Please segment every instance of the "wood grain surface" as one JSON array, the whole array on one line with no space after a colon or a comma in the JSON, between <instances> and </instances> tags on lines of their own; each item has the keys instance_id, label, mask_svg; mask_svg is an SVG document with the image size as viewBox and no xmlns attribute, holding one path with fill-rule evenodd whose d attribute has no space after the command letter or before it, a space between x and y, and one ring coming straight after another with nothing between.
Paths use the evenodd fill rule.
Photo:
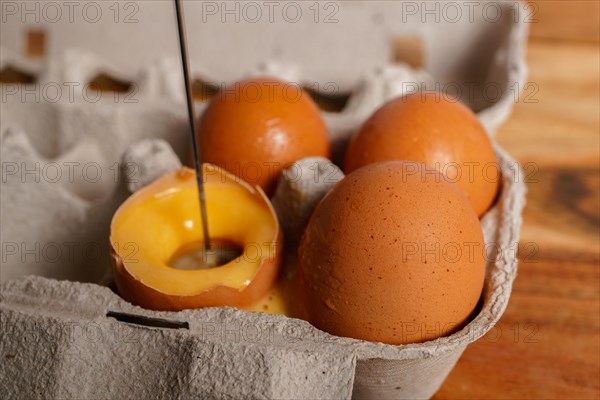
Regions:
<instances>
[{"instance_id":1,"label":"wood grain surface","mask_svg":"<svg viewBox=\"0 0 600 400\"><path fill-rule=\"evenodd\" d=\"M597 0L531 0L525 2L529 5L528 14L532 16L531 33L532 40L547 40L573 42L571 41L597 42L600 38L600 2Z\"/></svg>"},{"instance_id":2,"label":"wood grain surface","mask_svg":"<svg viewBox=\"0 0 600 400\"><path fill-rule=\"evenodd\" d=\"M540 16L539 24L548 24L533 29L534 34L528 48L529 80L539 89L529 102L519 100L508 122L498 132L497 139L521 164L529 167L528 192L519 253L519 272L507 311L495 329L468 348L434 399L599 399L600 395L600 121L599 51L597 39L556 41L549 33L551 22L541 19L558 12L554 4ZM584 20L585 13L598 8L598 2L579 2L583 8L566 12L579 15L581 25L595 24L595 34L599 29L597 15ZM582 33L590 29L579 26L570 38L581 39Z\"/></svg>"}]
</instances>

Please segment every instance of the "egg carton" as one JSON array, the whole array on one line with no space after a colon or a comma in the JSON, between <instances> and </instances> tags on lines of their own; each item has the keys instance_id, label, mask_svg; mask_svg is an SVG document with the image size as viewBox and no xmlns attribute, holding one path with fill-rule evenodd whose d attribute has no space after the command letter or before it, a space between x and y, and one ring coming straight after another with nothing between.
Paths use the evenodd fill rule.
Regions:
<instances>
[{"instance_id":1,"label":"egg carton","mask_svg":"<svg viewBox=\"0 0 600 400\"><path fill-rule=\"evenodd\" d=\"M502 190L495 206L482 218L486 241L499 251L490 258L481 309L471 323L455 334L422 344L394 346L331 336L298 319L219 308L168 313L148 311L126 303L108 288L98 285L108 268L108 232L111 215L131 190L173 166L173 153L183 160L188 159L188 133L179 63L170 2L134 2L140 11L138 24L123 26L112 23L39 24L50 32L51 52L43 64L19 56L22 32L32 27L10 19L2 25L0 70L10 65L37 77L37 84L15 87L2 84L1 158L2 164L1 223L2 246L1 349L6 361L0 365L0 385L9 398L161 398L168 397L251 398L428 398L437 390L467 345L485 334L501 316L507 304L516 270L516 257L510 251L517 244L525 190L515 161L496 145L503 176ZM309 86L336 82L340 91L351 96L341 113L324 113L337 160L360 123L379 105L419 84L458 82L464 85L472 78L501 85L503 95L488 105L479 95L466 99L491 135L509 114L515 93L508 88L522 87L525 79L524 48L527 28L523 18L490 22L478 17L453 23L422 24L412 13L404 22L402 12L410 2L337 2L340 22L334 27L301 21L294 25L283 23L256 24L209 22L201 24L203 2L185 2L194 77L221 83L256 74L274 75ZM72 99L64 93L56 102L41 91L56 84L87 83L100 72L135 84L133 95L105 96L93 103L78 90ZM425 44L424 71L390 62L390 38L419 35ZM131 164L124 153L149 138L165 139L170 146L158 145L159 151ZM495 2L506 14L523 15L522 5L512 2ZM292 190L304 190L311 202L323 194L323 187L308 186ZM138 315L134 325L114 311ZM241 54L227 55L222 48L240 48ZM296 206L305 213L313 206L299 202ZM165 29L155 30L156 21L163 21ZM54 180L56 170L66 179ZM130 57L131 46L136 47L136 57ZM136 180L130 179L133 164ZM354 54L350 64L346 53Z\"/></svg>"},{"instance_id":2,"label":"egg carton","mask_svg":"<svg viewBox=\"0 0 600 400\"><path fill-rule=\"evenodd\" d=\"M468 344L483 336L499 319L507 305L516 270L516 256L509 251L518 240L525 189L519 182L515 163L501 148L496 148L503 179L503 190L496 204L482 219L485 241L494 251L490 253L481 309L478 314L466 327L451 335L423 343L397 346L333 336L319 330L304 321L277 315L246 312L229 307L171 312L149 311L127 303L107 287L34 277L2 283L1 328L3 338L0 349L7 359L0 367L0 383L10 398L278 398L428 398L437 390ZM137 153L137 161L143 164L149 151L155 153L144 175L128 185L133 189L163 173L180 166L166 142L146 142L134 146L127 156ZM310 180L295 191L278 191L275 199L287 196L303 206L322 196L325 179ZM299 161L299 170L309 173L314 163ZM330 174L324 167L322 178Z\"/></svg>"}]
</instances>

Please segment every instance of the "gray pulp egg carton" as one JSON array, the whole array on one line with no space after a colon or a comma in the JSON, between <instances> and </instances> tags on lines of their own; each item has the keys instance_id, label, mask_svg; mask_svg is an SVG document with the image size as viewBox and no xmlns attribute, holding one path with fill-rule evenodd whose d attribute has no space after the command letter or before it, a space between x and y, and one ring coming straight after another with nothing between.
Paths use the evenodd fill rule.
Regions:
<instances>
[{"instance_id":1,"label":"gray pulp egg carton","mask_svg":"<svg viewBox=\"0 0 600 400\"><path fill-rule=\"evenodd\" d=\"M518 240L525 189L517 163L495 143L502 176L502 189L495 205L482 219L486 243L491 244L481 310L467 326L452 335L419 344L396 346L332 336L299 319L221 308L165 312L148 311L125 302L107 286L109 221L114 211L127 195L188 158L188 136L172 3L138 1L120 14L138 22L116 24L108 4L96 3L106 17L92 23L85 19L67 23L13 19L12 8L2 25L0 71L9 66L37 78L35 83L20 86L2 85L1 135L2 187L0 194L2 248L0 314L0 385L4 398L411 398L428 398L436 392L466 347L493 327L506 308L518 264L513 251ZM516 93L525 83L524 52L528 11L517 2L482 2L463 8L460 17L442 3L399 1L344 1L323 3L316 23L310 2L289 2L306 16L292 23L291 15L252 22L239 2L239 21L219 14L222 2L185 2L193 76L220 84L254 74L271 74L323 90L333 81L337 90L350 96L340 113L323 112L330 131L336 161L360 123L381 103L421 85L430 89L438 81L447 91L472 88L472 82L482 82L501 93L492 100L478 87L461 99L471 105L490 134L508 117ZM288 236L296 238L316 202L331 187L323 180L296 181L284 174L273 201ZM100 73L135 84L129 93L92 98L80 89L67 96L66 83L84 85ZM45 29L49 50L44 63L22 57L23 37L32 29ZM393 62L394 43L413 43L414 37L420 40L424 70ZM47 91L58 85L64 89L58 100ZM318 160L323 175L331 166L324 160Z\"/></svg>"}]
</instances>

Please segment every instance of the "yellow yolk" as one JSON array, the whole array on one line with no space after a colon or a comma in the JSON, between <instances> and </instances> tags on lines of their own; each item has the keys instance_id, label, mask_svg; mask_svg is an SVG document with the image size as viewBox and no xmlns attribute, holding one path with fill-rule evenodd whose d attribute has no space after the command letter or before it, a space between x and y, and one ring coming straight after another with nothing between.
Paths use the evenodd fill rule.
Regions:
<instances>
[{"instance_id":1,"label":"yellow yolk","mask_svg":"<svg viewBox=\"0 0 600 400\"><path fill-rule=\"evenodd\" d=\"M281 277L269 293L256 303L250 306L242 308L248 311L262 312L270 314L276 314L285 315L293 318L295 314L293 307L294 287L294 278L288 274L287 276Z\"/></svg>"},{"instance_id":2,"label":"yellow yolk","mask_svg":"<svg viewBox=\"0 0 600 400\"><path fill-rule=\"evenodd\" d=\"M194 175L182 170L175 179L164 179L152 188L152 194L138 192L127 200L127 207L120 208L113 218L111 240L113 247L122 258L123 263L130 274L144 285L166 294L180 296L194 295L218 286L227 286L241 291L249 285L263 261L274 256L278 231L278 226L270 209L256 199L254 189L249 190L246 184L233 183L218 176L207 175L205 184L209 229L212 238L225 238L244 248L244 254L224 265L209 269L189 270L175 269L167 263L183 244L195 242L203 238L198 201L198 194Z\"/></svg>"}]
</instances>

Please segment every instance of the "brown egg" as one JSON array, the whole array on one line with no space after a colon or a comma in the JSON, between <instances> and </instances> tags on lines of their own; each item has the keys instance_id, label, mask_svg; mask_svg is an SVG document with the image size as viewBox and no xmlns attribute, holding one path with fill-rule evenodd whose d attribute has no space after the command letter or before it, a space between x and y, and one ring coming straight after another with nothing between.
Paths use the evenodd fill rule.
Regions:
<instances>
[{"instance_id":1,"label":"brown egg","mask_svg":"<svg viewBox=\"0 0 600 400\"><path fill-rule=\"evenodd\" d=\"M427 170L420 164L398 161L387 161L369 165L353 172L336 185L317 207L302 238L299 250L297 290L300 315L318 328L335 335L393 344L402 344L426 341L454 332L468 322L476 309L482 290L485 272L484 242L478 218L465 196L455 184L446 182L436 170Z\"/></svg>"},{"instance_id":2,"label":"brown egg","mask_svg":"<svg viewBox=\"0 0 600 400\"><path fill-rule=\"evenodd\" d=\"M301 158L312 156L329 157L330 147L327 130L318 108L306 92L296 85L271 78L258 78L237 82L224 89L213 98L198 122L199 144L203 161L217 165L238 176L252 185L260 185L268 195L273 192L278 177L282 170Z\"/></svg>"},{"instance_id":3,"label":"brown egg","mask_svg":"<svg viewBox=\"0 0 600 400\"><path fill-rule=\"evenodd\" d=\"M407 160L423 163L444 173L450 181L455 182L465 192L478 215L482 216L491 206L495 199L500 181L496 157L490 140L474 113L460 102L451 100L441 94L426 92L409 95L392 100L381 107L366 121L351 143L345 159L345 172L348 173L360 167L374 162L388 160Z\"/></svg>"}]
</instances>

